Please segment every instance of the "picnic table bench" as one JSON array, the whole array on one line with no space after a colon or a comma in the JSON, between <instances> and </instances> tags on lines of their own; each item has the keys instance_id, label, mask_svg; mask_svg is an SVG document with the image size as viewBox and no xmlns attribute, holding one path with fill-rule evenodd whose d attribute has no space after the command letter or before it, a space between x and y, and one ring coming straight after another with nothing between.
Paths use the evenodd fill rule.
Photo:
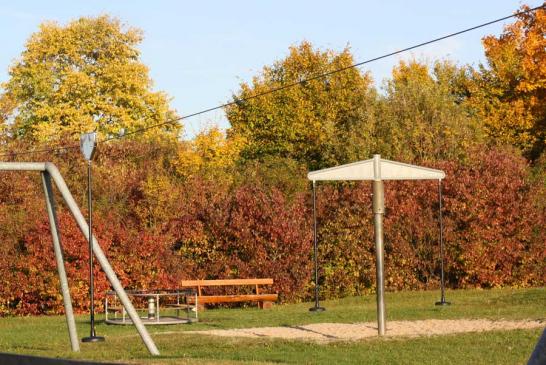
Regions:
<instances>
[{"instance_id":1,"label":"picnic table bench","mask_svg":"<svg viewBox=\"0 0 546 365\"><path fill-rule=\"evenodd\" d=\"M197 288L197 297L199 309L204 309L204 304L230 303L251 301L252 302L258 302L259 308L266 309L271 308L273 303L278 299L278 294L268 293L263 293L259 285L273 285L273 278L263 278L261 279L231 279L209 280L181 280L181 288ZM254 294L232 294L226 295L206 294L203 289L209 287L215 287L218 286L254 286ZM193 298L187 298L191 301Z\"/></svg>"}]
</instances>

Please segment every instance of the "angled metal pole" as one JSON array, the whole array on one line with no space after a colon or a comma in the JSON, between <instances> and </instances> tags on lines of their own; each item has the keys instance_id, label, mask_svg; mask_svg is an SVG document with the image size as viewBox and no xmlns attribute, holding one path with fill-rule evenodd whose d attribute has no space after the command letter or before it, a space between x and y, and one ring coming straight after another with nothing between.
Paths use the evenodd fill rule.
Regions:
<instances>
[{"instance_id":1,"label":"angled metal pole","mask_svg":"<svg viewBox=\"0 0 546 365\"><path fill-rule=\"evenodd\" d=\"M46 207L49 219L57 269L59 275L61 291L63 298L64 308L72 351L78 352L80 349L76 326L73 311L67 277L65 269L62 250L60 242L54 197L49 173L46 170L41 173L46 203Z\"/></svg>"},{"instance_id":2,"label":"angled metal pole","mask_svg":"<svg viewBox=\"0 0 546 365\"><path fill-rule=\"evenodd\" d=\"M441 300L434 305L450 305L451 303L446 301L445 296L445 283L444 260L444 249L443 230L442 207L442 180L440 179L438 180L439 206L439 232L441 267Z\"/></svg>"},{"instance_id":3,"label":"angled metal pole","mask_svg":"<svg viewBox=\"0 0 546 365\"><path fill-rule=\"evenodd\" d=\"M309 311L316 312L321 312L325 310L325 307L320 307L319 302L319 294L318 271L318 258L317 235L317 229L316 206L316 184L314 179L312 183L313 189L313 224L314 256L314 265L315 287L315 302L314 307L310 308Z\"/></svg>"},{"instance_id":4,"label":"angled metal pole","mask_svg":"<svg viewBox=\"0 0 546 365\"><path fill-rule=\"evenodd\" d=\"M376 154L373 158L374 179L372 183L373 191L373 199L374 227L374 233L376 257L376 290L377 310L378 332L380 336L384 335L386 330L384 291L384 254L383 231L384 197L384 191L383 182L381 179L381 160L380 155Z\"/></svg>"}]
</instances>

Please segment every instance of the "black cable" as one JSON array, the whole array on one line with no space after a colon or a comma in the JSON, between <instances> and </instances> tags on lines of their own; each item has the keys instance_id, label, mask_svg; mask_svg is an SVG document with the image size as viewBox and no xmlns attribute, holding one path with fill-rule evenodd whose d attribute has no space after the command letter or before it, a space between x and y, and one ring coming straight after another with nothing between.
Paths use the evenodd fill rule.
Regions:
<instances>
[{"instance_id":1,"label":"black cable","mask_svg":"<svg viewBox=\"0 0 546 365\"><path fill-rule=\"evenodd\" d=\"M171 124L176 122L203 114L247 101L300 85L354 68L402 53L452 37L511 18L537 10L546 6L543 5L523 11L485 23L450 34L425 42L377 57L370 59L348 66L321 74L309 78L294 82L275 88L270 89L258 94L243 98L214 107L180 117L161 123L136 130L125 135L134 134L165 125ZM113 137L103 141L106 142L110 140L123 138L125 136Z\"/></svg>"},{"instance_id":2,"label":"black cable","mask_svg":"<svg viewBox=\"0 0 546 365\"><path fill-rule=\"evenodd\" d=\"M465 33L499 22L525 14L541 9L546 7L546 3L539 6L522 11L475 26L424 42L396 51L363 61L355 64L307 78L278 87L267 90L263 92L213 107L179 117L146 127L129 132L119 136L110 137L97 143L106 143L114 140L118 140L136 134L167 125L173 124L182 120L187 119L238 104L284 90L329 76L373 62L409 51L418 48ZM64 149L71 148L77 148L77 146L70 146L44 150L15 152L0 154L0 157L9 156L14 156L26 154L53 152Z\"/></svg>"}]
</instances>

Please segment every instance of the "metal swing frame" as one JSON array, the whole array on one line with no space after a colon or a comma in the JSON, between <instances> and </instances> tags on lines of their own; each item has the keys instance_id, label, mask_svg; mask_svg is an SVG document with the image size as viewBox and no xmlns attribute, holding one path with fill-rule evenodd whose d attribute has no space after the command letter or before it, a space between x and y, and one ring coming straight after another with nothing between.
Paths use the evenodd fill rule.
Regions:
<instances>
[{"instance_id":1,"label":"metal swing frame","mask_svg":"<svg viewBox=\"0 0 546 365\"><path fill-rule=\"evenodd\" d=\"M53 180L83 235L88 242L91 238L93 252L112 287L118 296L127 313L133 322L141 338L151 355L156 355L160 354L153 340L146 329L104 253L99 245L95 236L89 237L89 226L80 210L57 167L53 163L47 162L0 162L0 171L36 171L41 173L42 180L46 203L46 207L49 219L55 256L59 277L71 347L73 351L79 351L80 349L66 273L58 227L55 202L52 185Z\"/></svg>"}]
</instances>

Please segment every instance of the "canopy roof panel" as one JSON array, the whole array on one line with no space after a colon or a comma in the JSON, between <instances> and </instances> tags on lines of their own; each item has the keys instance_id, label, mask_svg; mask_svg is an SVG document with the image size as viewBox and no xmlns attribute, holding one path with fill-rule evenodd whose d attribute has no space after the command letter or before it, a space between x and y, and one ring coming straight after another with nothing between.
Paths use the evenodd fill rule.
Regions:
<instances>
[{"instance_id":1,"label":"canopy roof panel","mask_svg":"<svg viewBox=\"0 0 546 365\"><path fill-rule=\"evenodd\" d=\"M334 180L411 180L434 179L442 179L446 177L444 171L404 163L387 160L379 158L379 155L375 155L373 159L366 160L315 171L308 173L308 179L313 181ZM377 165L374 169L374 159Z\"/></svg>"}]
</instances>

